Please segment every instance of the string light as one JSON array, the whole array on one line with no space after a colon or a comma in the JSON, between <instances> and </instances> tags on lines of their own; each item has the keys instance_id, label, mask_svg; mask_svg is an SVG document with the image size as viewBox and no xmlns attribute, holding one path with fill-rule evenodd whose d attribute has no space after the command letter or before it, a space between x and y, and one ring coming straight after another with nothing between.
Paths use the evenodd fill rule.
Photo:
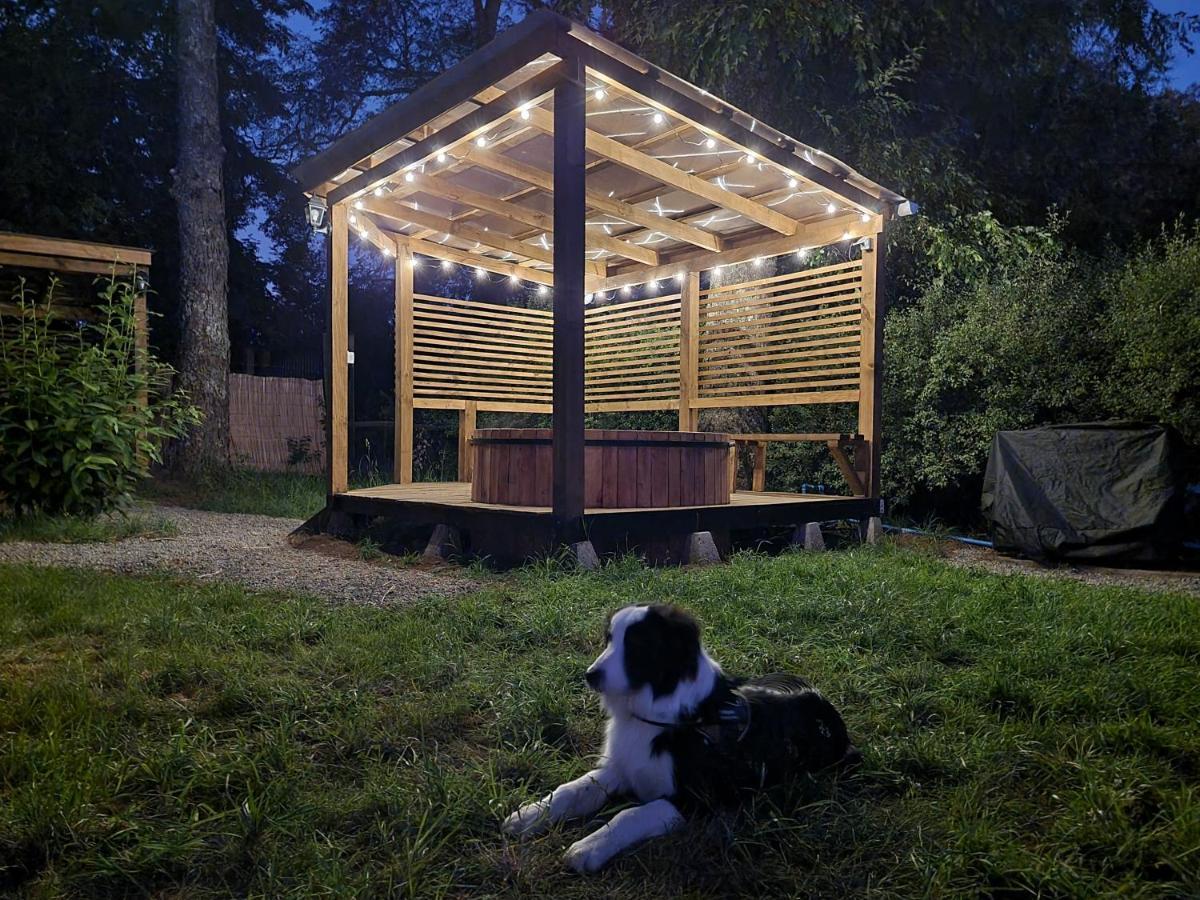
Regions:
<instances>
[{"instance_id":1,"label":"string light","mask_svg":"<svg viewBox=\"0 0 1200 900\"><path fill-rule=\"evenodd\" d=\"M478 147L485 147L487 144L487 138L483 135L481 135L476 138L475 143Z\"/></svg>"},{"instance_id":2,"label":"string light","mask_svg":"<svg viewBox=\"0 0 1200 900\"><path fill-rule=\"evenodd\" d=\"M355 201L353 205L355 209L359 210L363 209L363 202L361 199Z\"/></svg>"},{"instance_id":3,"label":"string light","mask_svg":"<svg viewBox=\"0 0 1200 900\"><path fill-rule=\"evenodd\" d=\"M516 285L519 283L519 277L515 274L509 275L509 280L511 284Z\"/></svg>"},{"instance_id":4,"label":"string light","mask_svg":"<svg viewBox=\"0 0 1200 900\"><path fill-rule=\"evenodd\" d=\"M808 248L800 248L796 253L797 259L802 260L806 259L809 253Z\"/></svg>"},{"instance_id":5,"label":"string light","mask_svg":"<svg viewBox=\"0 0 1200 900\"><path fill-rule=\"evenodd\" d=\"M360 238L365 240L368 236L368 233L366 229L360 229L359 234Z\"/></svg>"},{"instance_id":6,"label":"string light","mask_svg":"<svg viewBox=\"0 0 1200 900\"><path fill-rule=\"evenodd\" d=\"M843 232L841 240L846 241L851 240L851 232L848 230Z\"/></svg>"},{"instance_id":7,"label":"string light","mask_svg":"<svg viewBox=\"0 0 1200 900\"><path fill-rule=\"evenodd\" d=\"M405 173L405 181L409 183L413 182L415 180L415 176L413 172L410 171Z\"/></svg>"},{"instance_id":8,"label":"string light","mask_svg":"<svg viewBox=\"0 0 1200 900\"><path fill-rule=\"evenodd\" d=\"M789 179L788 184L789 188L794 189L798 186L798 180L793 177Z\"/></svg>"},{"instance_id":9,"label":"string light","mask_svg":"<svg viewBox=\"0 0 1200 900\"><path fill-rule=\"evenodd\" d=\"M653 123L657 125L661 125L665 120L665 118L661 112L654 112L652 119Z\"/></svg>"},{"instance_id":10,"label":"string light","mask_svg":"<svg viewBox=\"0 0 1200 900\"><path fill-rule=\"evenodd\" d=\"M755 154L751 152L747 152L743 160L748 164L752 165L756 162L756 158Z\"/></svg>"},{"instance_id":11,"label":"string light","mask_svg":"<svg viewBox=\"0 0 1200 900\"><path fill-rule=\"evenodd\" d=\"M476 267L475 270L476 277L480 279L484 278L486 273L484 269L480 267Z\"/></svg>"},{"instance_id":12,"label":"string light","mask_svg":"<svg viewBox=\"0 0 1200 900\"><path fill-rule=\"evenodd\" d=\"M383 254L389 257L393 255L393 250L389 247L385 246L382 250Z\"/></svg>"},{"instance_id":13,"label":"string light","mask_svg":"<svg viewBox=\"0 0 1200 900\"><path fill-rule=\"evenodd\" d=\"M722 272L724 267L719 265L712 270L714 275L718 275Z\"/></svg>"},{"instance_id":14,"label":"string light","mask_svg":"<svg viewBox=\"0 0 1200 900\"><path fill-rule=\"evenodd\" d=\"M831 215L836 213L837 209L836 205L831 202L826 206L826 212Z\"/></svg>"},{"instance_id":15,"label":"string light","mask_svg":"<svg viewBox=\"0 0 1200 900\"><path fill-rule=\"evenodd\" d=\"M585 305L589 304L593 302L594 296L592 293L586 293L584 300Z\"/></svg>"},{"instance_id":16,"label":"string light","mask_svg":"<svg viewBox=\"0 0 1200 900\"><path fill-rule=\"evenodd\" d=\"M761 267L763 265L764 261L763 257L756 257L753 261L753 265L757 267Z\"/></svg>"},{"instance_id":17,"label":"string light","mask_svg":"<svg viewBox=\"0 0 1200 900\"><path fill-rule=\"evenodd\" d=\"M870 214L865 212L861 216L861 221L865 223L870 222Z\"/></svg>"},{"instance_id":18,"label":"string light","mask_svg":"<svg viewBox=\"0 0 1200 900\"><path fill-rule=\"evenodd\" d=\"M545 296L548 292L547 286L543 284L539 284L537 288L537 296Z\"/></svg>"},{"instance_id":19,"label":"string light","mask_svg":"<svg viewBox=\"0 0 1200 900\"><path fill-rule=\"evenodd\" d=\"M526 121L530 119L530 111L528 105L520 107L520 115L521 119Z\"/></svg>"},{"instance_id":20,"label":"string light","mask_svg":"<svg viewBox=\"0 0 1200 900\"><path fill-rule=\"evenodd\" d=\"M595 100L599 101L604 99L606 96L606 92L601 88L596 88L593 95Z\"/></svg>"},{"instance_id":21,"label":"string light","mask_svg":"<svg viewBox=\"0 0 1200 900\"><path fill-rule=\"evenodd\" d=\"M685 273L681 272L675 276L677 283L682 284L684 281Z\"/></svg>"},{"instance_id":22,"label":"string light","mask_svg":"<svg viewBox=\"0 0 1200 900\"><path fill-rule=\"evenodd\" d=\"M384 188L381 186L374 188L374 195L378 197L383 196L384 192Z\"/></svg>"},{"instance_id":23,"label":"string light","mask_svg":"<svg viewBox=\"0 0 1200 900\"><path fill-rule=\"evenodd\" d=\"M624 285L620 290L622 296L629 296L631 292L631 287L628 285Z\"/></svg>"},{"instance_id":24,"label":"string light","mask_svg":"<svg viewBox=\"0 0 1200 900\"><path fill-rule=\"evenodd\" d=\"M443 259L440 264L441 269L444 271L450 271L452 264L450 260Z\"/></svg>"},{"instance_id":25,"label":"string light","mask_svg":"<svg viewBox=\"0 0 1200 900\"><path fill-rule=\"evenodd\" d=\"M351 214L349 217L349 223L353 225L357 223L357 218L355 215Z\"/></svg>"},{"instance_id":26,"label":"string light","mask_svg":"<svg viewBox=\"0 0 1200 900\"><path fill-rule=\"evenodd\" d=\"M716 141L713 137L708 137L705 141L705 147L708 149L714 149L716 146Z\"/></svg>"},{"instance_id":27,"label":"string light","mask_svg":"<svg viewBox=\"0 0 1200 900\"><path fill-rule=\"evenodd\" d=\"M447 158L445 151L439 151L436 157L436 161L439 163L445 163Z\"/></svg>"}]
</instances>

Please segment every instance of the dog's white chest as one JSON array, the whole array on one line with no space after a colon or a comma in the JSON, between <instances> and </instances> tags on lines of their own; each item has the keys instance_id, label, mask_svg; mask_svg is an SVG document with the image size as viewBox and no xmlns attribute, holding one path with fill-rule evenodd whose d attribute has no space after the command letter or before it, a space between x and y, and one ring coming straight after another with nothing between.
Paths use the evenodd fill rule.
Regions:
<instances>
[{"instance_id":1,"label":"dog's white chest","mask_svg":"<svg viewBox=\"0 0 1200 900\"><path fill-rule=\"evenodd\" d=\"M673 761L669 753L652 754L652 740L659 732L659 728L634 720L611 720L606 740L603 765L612 768L631 792L642 802L673 795L675 791Z\"/></svg>"}]
</instances>

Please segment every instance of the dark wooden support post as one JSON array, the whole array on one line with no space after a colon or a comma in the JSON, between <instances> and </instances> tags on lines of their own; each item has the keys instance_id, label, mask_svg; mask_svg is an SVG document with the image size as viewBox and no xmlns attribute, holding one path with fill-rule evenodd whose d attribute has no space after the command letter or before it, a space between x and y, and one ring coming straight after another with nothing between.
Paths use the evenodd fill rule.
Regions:
<instances>
[{"instance_id":1,"label":"dark wooden support post","mask_svg":"<svg viewBox=\"0 0 1200 900\"><path fill-rule=\"evenodd\" d=\"M554 233L553 258L554 273L553 374L553 515L557 542L570 544L581 540L584 505L584 422L585 162L585 75L582 63L573 58L564 61L565 78L554 88L554 148L553 195Z\"/></svg>"},{"instance_id":2,"label":"dark wooden support post","mask_svg":"<svg viewBox=\"0 0 1200 900\"><path fill-rule=\"evenodd\" d=\"M328 493L333 494L346 492L348 484L348 227L346 204L336 204L330 208L329 263L329 300L327 310L328 359L328 408L326 412L327 434Z\"/></svg>"},{"instance_id":3,"label":"dark wooden support post","mask_svg":"<svg viewBox=\"0 0 1200 900\"><path fill-rule=\"evenodd\" d=\"M458 481L463 482L471 482L473 478L473 447L471 443L476 428L478 402L473 400L465 400L464 409L459 412L458 463Z\"/></svg>"},{"instance_id":4,"label":"dark wooden support post","mask_svg":"<svg viewBox=\"0 0 1200 900\"><path fill-rule=\"evenodd\" d=\"M885 257L886 227L892 211L888 210L882 214L880 231L872 238L870 249L863 252L862 287L863 291L860 363L860 397L858 407L858 431L866 441L856 455L855 467L868 497L879 498L881 494L880 474L881 452L882 388L884 320L886 302Z\"/></svg>"}]
</instances>

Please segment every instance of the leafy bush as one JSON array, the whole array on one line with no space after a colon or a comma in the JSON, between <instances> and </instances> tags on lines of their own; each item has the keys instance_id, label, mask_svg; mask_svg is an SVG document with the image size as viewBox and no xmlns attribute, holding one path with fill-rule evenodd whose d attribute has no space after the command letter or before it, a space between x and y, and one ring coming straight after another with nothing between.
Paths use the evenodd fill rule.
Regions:
<instances>
[{"instance_id":1,"label":"leafy bush","mask_svg":"<svg viewBox=\"0 0 1200 900\"><path fill-rule=\"evenodd\" d=\"M1099 399L1106 368L1103 303L1093 261L1064 248L1057 235L1058 222L1045 229L1003 227L986 213L947 228L926 222L916 228L915 238L924 244L929 263L910 303L890 313L886 322L884 390L885 495L900 504L962 520L974 514L991 439L997 430L1029 427L1048 422L1104 417L1108 412Z\"/></svg>"},{"instance_id":2,"label":"leafy bush","mask_svg":"<svg viewBox=\"0 0 1200 900\"><path fill-rule=\"evenodd\" d=\"M113 278L102 285L95 322L81 326L59 317L53 304L57 285L52 281L42 302L32 301L22 281L14 296L15 314L0 315L0 506L10 514L94 515L122 505L152 462L158 461L164 441L182 436L200 417L181 392L167 390L173 369L135 346L137 289L127 281Z\"/></svg>"},{"instance_id":3,"label":"leafy bush","mask_svg":"<svg viewBox=\"0 0 1200 900\"><path fill-rule=\"evenodd\" d=\"M1126 416L1159 421L1176 427L1190 444L1200 447L1200 225L1189 228L1179 225L1146 244L1108 279L1108 331L1112 354L1111 376L1102 381L1106 405Z\"/></svg>"}]
</instances>

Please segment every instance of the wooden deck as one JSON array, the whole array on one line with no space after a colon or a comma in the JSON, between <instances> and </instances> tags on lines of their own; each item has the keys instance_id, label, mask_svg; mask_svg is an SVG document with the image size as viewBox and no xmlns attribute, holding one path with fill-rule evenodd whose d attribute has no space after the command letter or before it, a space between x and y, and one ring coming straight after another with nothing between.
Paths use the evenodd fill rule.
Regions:
<instances>
[{"instance_id":1,"label":"wooden deck","mask_svg":"<svg viewBox=\"0 0 1200 900\"><path fill-rule=\"evenodd\" d=\"M488 504L471 501L468 482L389 484L337 493L331 497L327 512L361 523L382 520L399 529L431 527L440 524L451 525L463 532L473 552L501 559L519 560L554 546L554 522L551 508ZM729 504L647 509L605 508L586 509L584 517L584 530L600 552L636 546L684 541L692 532L711 531L720 541L728 542L732 533L801 525L808 522L841 519L863 519L878 514L879 502L870 498L774 492L735 491Z\"/></svg>"}]
</instances>

